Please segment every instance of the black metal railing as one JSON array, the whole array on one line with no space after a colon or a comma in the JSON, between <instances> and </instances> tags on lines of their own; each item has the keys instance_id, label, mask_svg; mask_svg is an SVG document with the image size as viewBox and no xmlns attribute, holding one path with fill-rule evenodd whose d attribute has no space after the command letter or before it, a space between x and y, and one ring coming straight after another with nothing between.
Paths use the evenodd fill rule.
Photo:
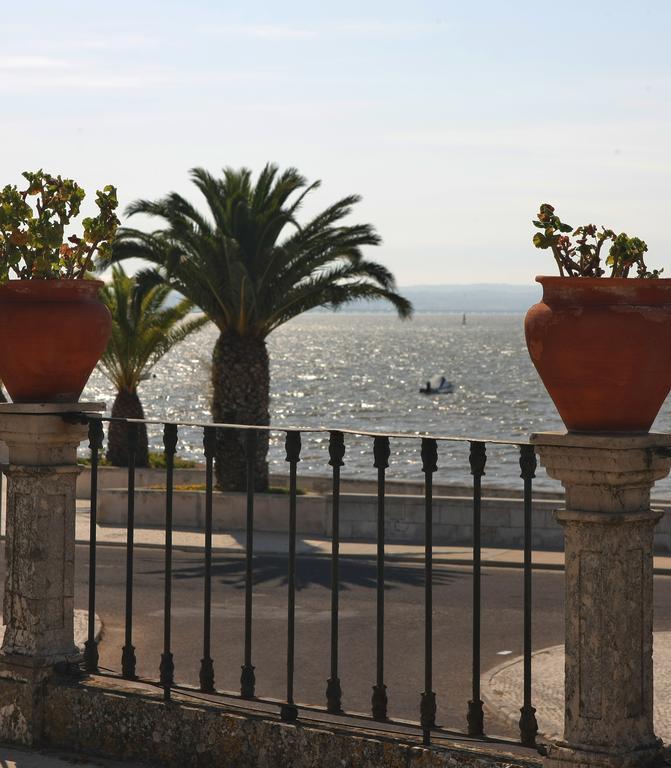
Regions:
<instances>
[{"instance_id":1,"label":"black metal railing","mask_svg":"<svg viewBox=\"0 0 671 768\"><path fill-rule=\"evenodd\" d=\"M289 465L288 518L288 551L286 567L286 693L278 708L282 721L294 722L311 706L295 702L296 637L297 479L303 438L314 432L329 435L324 460L332 469L332 504L330 554L330 645L322 651L331 658L325 689L325 710L331 715L344 715L343 692L339 671L340 649L341 533L341 471L345 461L347 439L354 437L372 441L373 466L377 471L377 497L375 575L375 668L370 715L374 721L389 722L389 704L385 671L385 521L386 484L391 441L413 441L418 444L424 481L423 634L423 690L419 696L418 721L424 744L430 744L437 729L436 692L434 688L434 540L434 478L439 466L439 445L450 442L467 450L472 480L472 687L470 700L464 703L464 725L467 736L485 738L486 726L480 687L482 634L482 484L487 458L487 443L497 444L519 452L520 476L523 480L524 535L523 590L523 682L519 726L519 743L534 747L538 730L532 699L532 484L537 463L531 444L435 435L384 434L329 429L284 429L286 461ZM146 421L162 425L165 460L165 529L163 591L163 647L160 657L158 682L167 701L176 687L172 645L174 460L181 426L200 427L203 431L203 456L205 460L205 514L203 560L202 658L200 663L199 688L205 694L217 694L212 647L213 466L218 429L237 429L246 454L247 477L244 561L243 653L239 695L243 699L256 699L256 677L253 656L255 454L257 433L271 428L213 424L181 424ZM135 458L139 421L122 419L127 425L129 455L127 507L124 643L121 653L121 677L137 680L133 627L135 500ZM88 639L85 646L84 667L90 673L99 672L99 649L95 638L97 525L99 454L103 441L103 425L109 418L80 414L88 422L91 463L90 549L88 587Z\"/></svg>"}]
</instances>

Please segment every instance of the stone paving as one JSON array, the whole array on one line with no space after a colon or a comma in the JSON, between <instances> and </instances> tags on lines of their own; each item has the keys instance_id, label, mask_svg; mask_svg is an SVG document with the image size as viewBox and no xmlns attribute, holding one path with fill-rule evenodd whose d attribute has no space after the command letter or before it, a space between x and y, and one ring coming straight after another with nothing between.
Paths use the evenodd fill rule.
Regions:
<instances>
[{"instance_id":1,"label":"stone paving","mask_svg":"<svg viewBox=\"0 0 671 768\"><path fill-rule=\"evenodd\" d=\"M532 703L535 708L540 733L549 739L561 738L563 729L564 697L564 645L559 645L535 651L532 658ZM516 657L487 672L482 679L483 699L490 710L495 710L498 715L515 723L519 721L523 687L523 657ZM671 742L671 632L655 632L654 637L654 717L655 733L667 743Z\"/></svg>"},{"instance_id":2,"label":"stone paving","mask_svg":"<svg viewBox=\"0 0 671 768\"><path fill-rule=\"evenodd\" d=\"M17 748L0 746L0 768L67 768L67 766L79 766L83 768L144 768L138 763L120 762L68 753L61 753L29 751Z\"/></svg>"}]
</instances>

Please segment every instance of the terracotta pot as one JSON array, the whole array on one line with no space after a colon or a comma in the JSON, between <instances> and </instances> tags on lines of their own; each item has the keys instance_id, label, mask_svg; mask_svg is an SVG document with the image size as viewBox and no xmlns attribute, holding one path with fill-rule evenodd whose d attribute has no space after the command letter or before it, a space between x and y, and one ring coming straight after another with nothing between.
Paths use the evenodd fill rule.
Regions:
<instances>
[{"instance_id":1,"label":"terracotta pot","mask_svg":"<svg viewBox=\"0 0 671 768\"><path fill-rule=\"evenodd\" d=\"M105 348L111 333L112 320L108 310L98 297L98 291L104 282L95 280L12 280L0 287L0 377L13 401L21 403L77 402L89 377Z\"/></svg>"},{"instance_id":2,"label":"terracotta pot","mask_svg":"<svg viewBox=\"0 0 671 768\"><path fill-rule=\"evenodd\" d=\"M536 277L543 287L543 299L528 311L525 321L527 346L533 363L569 431L645 432L649 430L671 387L671 279Z\"/></svg>"}]
</instances>

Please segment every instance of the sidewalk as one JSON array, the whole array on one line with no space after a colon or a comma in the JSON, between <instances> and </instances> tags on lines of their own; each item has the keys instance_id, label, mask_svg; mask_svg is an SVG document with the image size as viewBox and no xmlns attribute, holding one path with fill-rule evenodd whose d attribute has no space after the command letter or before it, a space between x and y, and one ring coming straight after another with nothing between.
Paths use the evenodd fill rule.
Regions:
<instances>
[{"instance_id":1,"label":"sidewalk","mask_svg":"<svg viewBox=\"0 0 671 768\"><path fill-rule=\"evenodd\" d=\"M524 557L523 549L502 549L483 547L482 552L482 566L522 568ZM286 554L288 550L288 534L254 531L254 553L259 554ZM472 565L472 551L471 547L435 545L433 549L433 559L437 564L450 565ZM424 546L416 544L398 544L386 543L384 556L391 561L424 562ZM217 552L243 553L245 549L245 531L233 531L229 533L214 533L212 537L213 550ZM299 555L324 556L331 557L331 539L299 537L297 541L296 550ZM552 570L564 570L564 552L536 550L532 554L532 564L535 569ZM202 550L204 546L204 533L192 530L174 530L173 535L173 548L188 550L192 549ZM122 527L96 525L96 542L101 545L126 546L126 529ZM88 543L90 527L90 508L88 500L77 500L76 542L80 544ZM340 556L376 559L376 542L352 542L342 541L340 545ZM156 528L134 528L134 546L164 547L164 530ZM660 575L671 575L671 555L654 556L654 573Z\"/></svg>"},{"instance_id":2,"label":"sidewalk","mask_svg":"<svg viewBox=\"0 0 671 768\"><path fill-rule=\"evenodd\" d=\"M70 753L65 753L30 751L13 747L0 746L0 768L67 768L67 766L79 766L83 768L148 768L147 766L134 762L121 762Z\"/></svg>"},{"instance_id":3,"label":"sidewalk","mask_svg":"<svg viewBox=\"0 0 671 768\"><path fill-rule=\"evenodd\" d=\"M564 725L564 645L557 645L535 651L532 655L532 703L535 708L540 732L549 740L561 739ZM519 719L524 677L523 657L515 657L484 673L482 677L482 697L487 705L505 719L516 725ZM671 742L671 631L656 631L654 635L654 715L655 733L667 743Z\"/></svg>"},{"instance_id":4,"label":"sidewalk","mask_svg":"<svg viewBox=\"0 0 671 768\"><path fill-rule=\"evenodd\" d=\"M483 566L522 568L524 559L523 550L483 547L481 553ZM468 566L472 564L472 548L463 546L433 545L433 557L435 564ZM279 554L284 555L288 553L288 534L254 531L254 550L256 554ZM228 533L214 533L212 537L213 552L245 553L245 530L236 530ZM385 559L409 562L424 562L424 547L420 544L405 544L385 543ZM296 547L297 555L331 556L331 540L326 538L298 536ZM536 550L532 554L533 569L562 571L564 567L564 552ZM173 531L173 547L182 550L202 550L204 546L204 534L199 531L182 529ZM126 546L126 531L125 527L97 524L96 537L98 544L108 546ZM90 501L77 499L76 541L79 545L89 543L90 521ZM340 541L340 556L375 559L376 555L375 541L365 542ZM165 539L163 530L158 528L135 528L134 533L135 546L163 548ZM656 575L671 575L671 555L655 555L653 568ZM0 538L4 538L4 507L3 503L2 526Z\"/></svg>"}]
</instances>

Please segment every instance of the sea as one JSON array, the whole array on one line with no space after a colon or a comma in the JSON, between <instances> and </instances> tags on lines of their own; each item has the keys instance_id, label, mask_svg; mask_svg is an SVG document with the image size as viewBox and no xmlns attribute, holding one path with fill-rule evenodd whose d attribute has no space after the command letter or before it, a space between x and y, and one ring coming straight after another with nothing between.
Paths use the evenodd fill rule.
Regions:
<instances>
[{"instance_id":1,"label":"sea","mask_svg":"<svg viewBox=\"0 0 671 768\"><path fill-rule=\"evenodd\" d=\"M563 429L562 423L529 358L524 339L522 314L474 314L446 313L419 313L405 322L388 312L311 312L286 323L267 338L271 364L271 424L278 428L320 428L449 436L470 439L511 441L511 445L489 445L484 485L520 489L519 453L514 441L525 441L534 432ZM210 421L211 377L211 352L218 333L214 326L206 326L166 354L138 389L148 420L203 423ZM469 484L468 442L441 441L435 484ZM422 481L419 439L392 438L387 478ZM371 437L347 435L343 477L376 478ZM327 433L304 433L299 474L329 475ZM202 429L186 426L179 429L178 455L202 461ZM110 410L116 391L98 370L94 372L81 400L105 402ZM283 433L272 434L269 458L271 472L287 472ZM442 375L453 384L453 393L429 396L418 391L432 375ZM671 431L671 401L667 400L652 430ZM552 491L561 487L538 467L535 488ZM160 425L149 427L150 442L154 450L162 449ZM671 480L657 485L657 493L671 498Z\"/></svg>"}]
</instances>

